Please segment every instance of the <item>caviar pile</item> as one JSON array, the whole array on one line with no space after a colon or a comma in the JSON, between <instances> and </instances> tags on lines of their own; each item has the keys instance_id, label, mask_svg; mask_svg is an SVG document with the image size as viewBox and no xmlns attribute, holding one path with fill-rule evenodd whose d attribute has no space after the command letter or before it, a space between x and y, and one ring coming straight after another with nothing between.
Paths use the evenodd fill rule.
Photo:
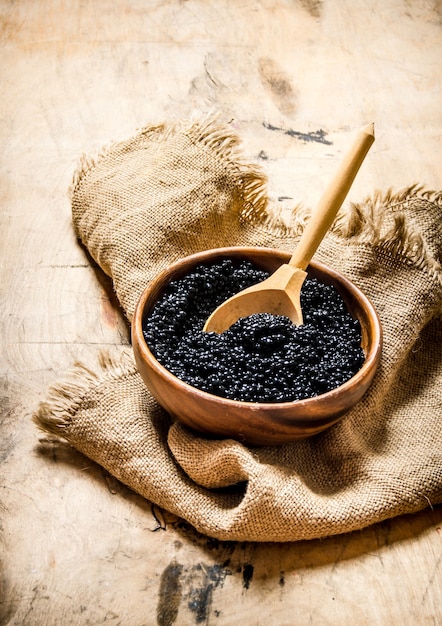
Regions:
<instances>
[{"instance_id":1,"label":"caviar pile","mask_svg":"<svg viewBox=\"0 0 442 626\"><path fill-rule=\"evenodd\" d=\"M301 304L304 320L304 325L294 326L288 318L266 314L257 314L241 319L222 334L206 333L201 330L209 314L222 302L239 291L267 278L269 274L244 261L236 263L230 259L209 265L200 265L191 273L180 279L170 283L167 290L144 322L143 330L145 341L159 362L174 375L192 386L215 395L248 402L288 402L315 396L337 387L354 375L363 364L364 355L360 345L361 338L359 322L350 316L341 297L334 288L320 283L315 279L306 279L301 292Z\"/></svg>"}]
</instances>

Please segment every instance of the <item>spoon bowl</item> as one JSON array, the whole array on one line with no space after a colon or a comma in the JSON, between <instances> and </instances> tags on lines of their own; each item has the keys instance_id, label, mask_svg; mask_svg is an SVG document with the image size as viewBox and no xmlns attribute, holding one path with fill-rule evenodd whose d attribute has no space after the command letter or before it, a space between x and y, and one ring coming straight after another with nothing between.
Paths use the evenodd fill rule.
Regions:
<instances>
[{"instance_id":1,"label":"spoon bowl","mask_svg":"<svg viewBox=\"0 0 442 626\"><path fill-rule=\"evenodd\" d=\"M209 317L204 326L204 331L222 333L232 325L240 318L249 316L255 313L267 313L288 317L296 326L303 323L300 301L300 290L308 273L284 263L267 279L236 294L220 305Z\"/></svg>"}]
</instances>

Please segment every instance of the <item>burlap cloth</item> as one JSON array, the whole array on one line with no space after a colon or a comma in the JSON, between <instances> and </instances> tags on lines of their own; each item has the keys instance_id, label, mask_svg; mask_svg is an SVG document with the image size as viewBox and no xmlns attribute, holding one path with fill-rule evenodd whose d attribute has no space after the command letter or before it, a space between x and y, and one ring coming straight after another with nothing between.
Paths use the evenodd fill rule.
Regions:
<instances>
[{"instance_id":1,"label":"burlap cloth","mask_svg":"<svg viewBox=\"0 0 442 626\"><path fill-rule=\"evenodd\" d=\"M41 429L70 443L135 491L161 507L185 519L203 533L223 540L286 541L321 537L357 529L399 514L417 511L442 501L442 399L441 318L442 288L441 253L442 195L414 186L397 193L376 194L360 204L345 206L315 257L343 272L371 298L380 316L384 332L383 356L375 381L361 403L338 424L318 436L284 446L249 448L233 440L207 440L172 422L147 391L135 368L130 348L122 347L120 358L99 355L96 369L79 364L50 392L33 417ZM264 173L241 158L237 140L230 128L209 120L146 128L130 140L110 146L94 159L83 158L72 186L72 212L76 233L94 259L112 279L120 302L130 320L139 294L150 279L173 260L200 250L229 245L263 245L293 250L309 212L298 207L290 224L283 224L267 200Z\"/></svg>"}]
</instances>

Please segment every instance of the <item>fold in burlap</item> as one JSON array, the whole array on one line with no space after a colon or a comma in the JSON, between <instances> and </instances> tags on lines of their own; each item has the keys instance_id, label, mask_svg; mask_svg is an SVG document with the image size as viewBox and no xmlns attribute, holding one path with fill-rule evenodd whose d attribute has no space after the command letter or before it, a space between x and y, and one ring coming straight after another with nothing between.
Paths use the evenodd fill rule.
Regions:
<instances>
[{"instance_id":1,"label":"fold in burlap","mask_svg":"<svg viewBox=\"0 0 442 626\"><path fill-rule=\"evenodd\" d=\"M442 403L441 316L442 288L441 253L442 195L412 187L399 193L374 194L373 198L344 209L315 256L348 276L370 297L379 312L384 332L383 358L367 396L338 424L313 438L278 447L248 448L234 440L208 440L174 423L152 398L137 373L130 350L122 347L120 358L101 355L95 370L80 364L52 391L33 417L41 428L73 445L141 495L189 522L203 533L225 540L284 541L319 537L354 530L399 514L416 511L442 501ZM178 258L202 249L231 245L263 245L293 250L309 211L296 209L290 224L283 225L266 199L265 178L260 170L244 162L238 151L238 142L229 128L210 121L147 128L128 141L113 145L95 159L83 159L72 186L73 221L78 236L102 269L112 277L117 295L129 319L142 289L162 268Z\"/></svg>"}]
</instances>

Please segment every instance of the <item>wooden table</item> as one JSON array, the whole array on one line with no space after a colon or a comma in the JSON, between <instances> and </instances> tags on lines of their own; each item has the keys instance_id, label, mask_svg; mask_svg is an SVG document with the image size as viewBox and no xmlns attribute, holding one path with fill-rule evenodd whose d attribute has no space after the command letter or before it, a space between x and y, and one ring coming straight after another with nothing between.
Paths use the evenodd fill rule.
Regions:
<instances>
[{"instance_id":1,"label":"wooden table","mask_svg":"<svg viewBox=\"0 0 442 626\"><path fill-rule=\"evenodd\" d=\"M298 202L315 203L353 129L374 119L378 138L348 200L361 200L376 189L398 189L417 182L431 189L442 189L442 105L441 90L442 12L440 2L399 0L205 0L57 0L1 1L1 194L0 217L1 257L1 476L0 487L1 545L0 620L2 624L58 626L108 623L125 625L248 624L258 625L329 624L442 624L442 508L391 520L354 534L286 545L225 543L200 536L187 525L128 490L75 450L41 444L30 416L48 389L74 362L129 341L128 328L114 298L109 280L87 260L72 231L67 190L80 153L93 152L111 140L125 138L146 124L190 116L193 110L220 110L224 119L233 119L248 157L260 163L268 173L271 203L285 211Z\"/></svg>"}]
</instances>

